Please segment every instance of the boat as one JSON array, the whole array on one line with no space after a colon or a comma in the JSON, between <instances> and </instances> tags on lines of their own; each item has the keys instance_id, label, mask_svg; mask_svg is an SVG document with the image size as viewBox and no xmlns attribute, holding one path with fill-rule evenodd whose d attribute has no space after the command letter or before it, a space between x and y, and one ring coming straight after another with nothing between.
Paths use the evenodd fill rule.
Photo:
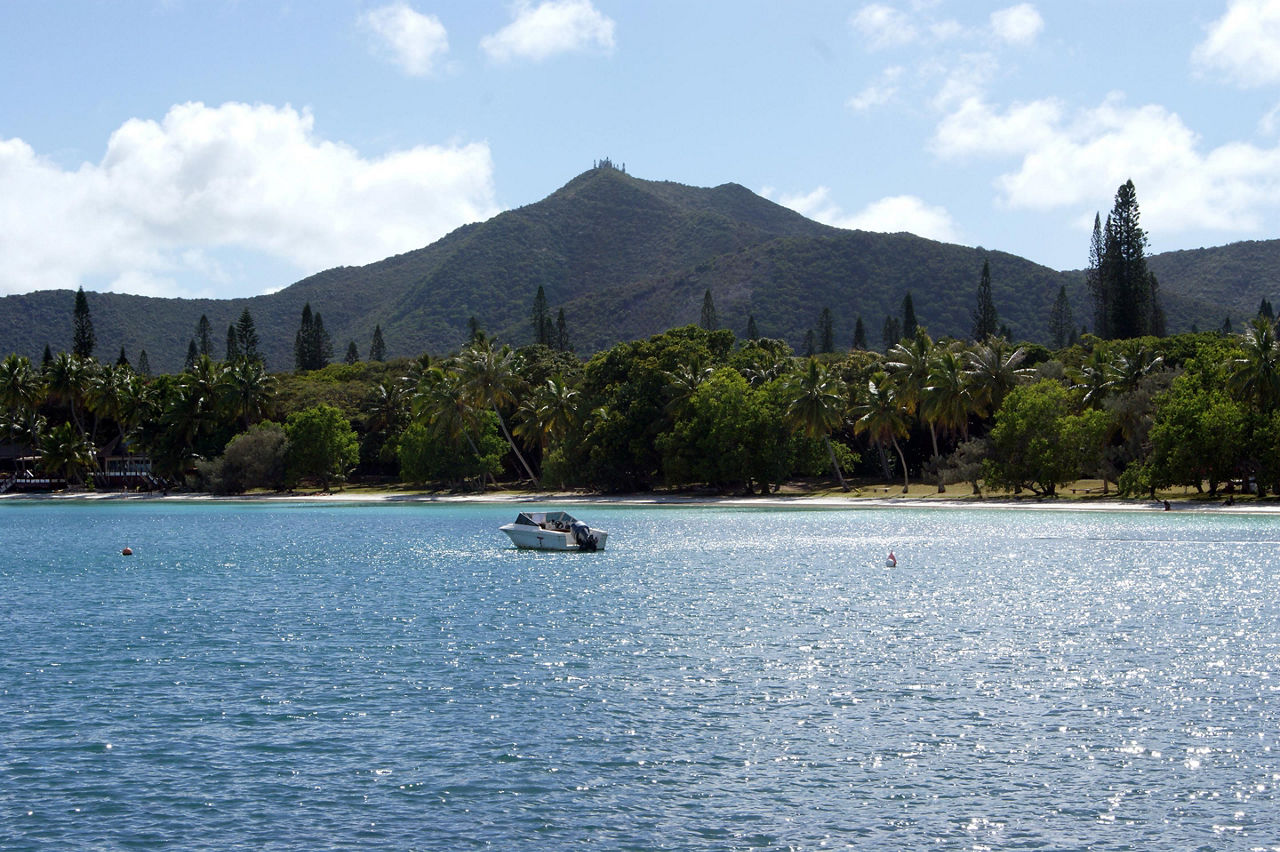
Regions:
<instances>
[{"instance_id":1,"label":"boat","mask_svg":"<svg viewBox=\"0 0 1280 852\"><path fill-rule=\"evenodd\" d=\"M528 549L568 551L591 551L604 550L608 533L604 530L594 529L563 511L546 512L520 512L514 522L501 526L500 530L508 535L517 548Z\"/></svg>"}]
</instances>

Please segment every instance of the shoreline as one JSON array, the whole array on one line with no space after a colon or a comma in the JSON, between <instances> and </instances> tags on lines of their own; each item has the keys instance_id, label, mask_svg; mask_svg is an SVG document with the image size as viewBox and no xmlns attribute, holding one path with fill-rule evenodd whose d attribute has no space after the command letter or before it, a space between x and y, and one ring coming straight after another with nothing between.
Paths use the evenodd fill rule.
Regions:
<instances>
[{"instance_id":1,"label":"shoreline","mask_svg":"<svg viewBox=\"0 0 1280 852\"><path fill-rule=\"evenodd\" d=\"M198 492L152 493L76 491L16 493L0 494L0 507L6 502L171 502L317 504L459 504L496 505L566 503L584 505L647 506L701 506L772 509L882 509L889 508L954 510L971 509L1005 509L1035 511L1125 512L1149 513L1164 510L1164 498L1127 499L1112 497L991 497L928 495L866 496L857 494L807 493L779 494L764 496L732 496L654 493L609 495L551 491L532 493L501 491L478 494L450 494L382 489L355 489L332 492L258 493L225 496ZM1253 497L1228 504L1223 497L1211 498L1187 495L1168 498L1170 512L1210 514L1241 514L1280 515L1280 503L1258 503Z\"/></svg>"}]
</instances>

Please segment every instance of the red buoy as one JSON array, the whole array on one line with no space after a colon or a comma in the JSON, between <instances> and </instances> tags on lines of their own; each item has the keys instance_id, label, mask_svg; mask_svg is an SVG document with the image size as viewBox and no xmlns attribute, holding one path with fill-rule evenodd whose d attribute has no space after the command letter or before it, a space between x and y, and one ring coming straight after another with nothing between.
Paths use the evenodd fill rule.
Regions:
<instances>
[{"instance_id":1,"label":"red buoy","mask_svg":"<svg viewBox=\"0 0 1280 852\"><path fill-rule=\"evenodd\" d=\"M125 556L131 556L133 553L132 548L125 546L121 552Z\"/></svg>"}]
</instances>

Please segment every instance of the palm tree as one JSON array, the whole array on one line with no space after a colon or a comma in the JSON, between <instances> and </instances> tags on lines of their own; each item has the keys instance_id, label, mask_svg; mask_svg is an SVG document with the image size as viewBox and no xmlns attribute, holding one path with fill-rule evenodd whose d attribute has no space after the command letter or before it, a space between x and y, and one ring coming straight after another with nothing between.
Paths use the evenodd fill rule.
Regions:
<instances>
[{"instance_id":1,"label":"palm tree","mask_svg":"<svg viewBox=\"0 0 1280 852\"><path fill-rule=\"evenodd\" d=\"M79 406L85 395L92 370L92 361L61 351L50 364L46 375L46 379L49 395L58 401L66 403L69 407L72 421L81 435L85 436L85 431L79 415Z\"/></svg>"},{"instance_id":2,"label":"palm tree","mask_svg":"<svg viewBox=\"0 0 1280 852\"><path fill-rule=\"evenodd\" d=\"M939 456L936 438L938 430L950 435L960 434L963 438L967 438L969 417L973 409L973 399L965 372L963 359L957 347L950 346L938 349L931 364L928 380L921 397L918 410L923 418L929 423L935 458ZM938 482L938 491L943 494L946 489L939 469Z\"/></svg>"},{"instance_id":3,"label":"palm tree","mask_svg":"<svg viewBox=\"0 0 1280 852\"><path fill-rule=\"evenodd\" d=\"M904 475L904 494L909 490L909 479L905 458L897 439L909 435L909 421L904 407L896 398L895 387L882 371L869 380L865 399L855 404L853 411L855 433L865 433L872 442L882 447L887 444L891 444L898 456Z\"/></svg>"},{"instance_id":4,"label":"palm tree","mask_svg":"<svg viewBox=\"0 0 1280 852\"><path fill-rule=\"evenodd\" d=\"M265 418L274 397L275 379L268 374L260 361L242 357L221 370L217 379L220 389L220 399L229 415L240 419L242 428L246 430L255 423Z\"/></svg>"},{"instance_id":5,"label":"palm tree","mask_svg":"<svg viewBox=\"0 0 1280 852\"><path fill-rule=\"evenodd\" d=\"M467 345L453 360L452 364L459 374L466 392L473 404L491 408L497 416L503 434L512 450L532 482L536 485L538 480L513 438L501 411L501 407L515 402L520 379L515 369L513 355L509 346L504 345L501 349L495 351L487 339L477 338Z\"/></svg>"},{"instance_id":6,"label":"palm tree","mask_svg":"<svg viewBox=\"0 0 1280 852\"><path fill-rule=\"evenodd\" d=\"M16 435L21 440L34 443L37 437L34 429L40 403L43 398L45 390L42 376L25 356L10 354L0 364L0 406L9 411L9 421L17 427Z\"/></svg>"},{"instance_id":7,"label":"palm tree","mask_svg":"<svg viewBox=\"0 0 1280 852\"><path fill-rule=\"evenodd\" d=\"M545 455L553 442L561 442L578 422L578 407L580 392L568 385L560 375L549 378L520 404L521 421L516 427L516 432L525 438L534 440Z\"/></svg>"},{"instance_id":8,"label":"palm tree","mask_svg":"<svg viewBox=\"0 0 1280 852\"><path fill-rule=\"evenodd\" d=\"M1033 375L1035 371L1018 366L1026 359L1026 350L1022 347L1011 350L1008 342L1001 338L992 337L970 353L967 374L970 383L976 411L989 414L999 410L1005 396L1024 378Z\"/></svg>"},{"instance_id":9,"label":"palm tree","mask_svg":"<svg viewBox=\"0 0 1280 852\"><path fill-rule=\"evenodd\" d=\"M1087 407L1098 410L1115 384L1114 368L1101 349L1095 347L1079 368L1069 371L1073 389L1083 391L1082 400Z\"/></svg>"},{"instance_id":10,"label":"palm tree","mask_svg":"<svg viewBox=\"0 0 1280 852\"><path fill-rule=\"evenodd\" d=\"M95 455L93 446L84 436L69 423L64 423L50 429L42 436L39 446L42 468L51 475L61 475L70 483L82 483L83 473L95 465Z\"/></svg>"},{"instance_id":11,"label":"palm tree","mask_svg":"<svg viewBox=\"0 0 1280 852\"><path fill-rule=\"evenodd\" d=\"M840 427L845 422L846 398L846 389L842 380L817 364L816 359L810 357L807 371L793 375L787 383L787 392L790 399L785 418L790 428L800 430L806 437L822 440L828 452L832 467L842 490L848 491L849 487L845 481L829 438L830 432Z\"/></svg>"},{"instance_id":12,"label":"palm tree","mask_svg":"<svg viewBox=\"0 0 1280 852\"><path fill-rule=\"evenodd\" d=\"M1269 414L1280 402L1280 342L1277 338L1275 325L1260 315L1252 321L1241 342L1243 355L1233 360L1228 378L1228 387L1232 393L1255 401L1260 411Z\"/></svg>"}]
</instances>

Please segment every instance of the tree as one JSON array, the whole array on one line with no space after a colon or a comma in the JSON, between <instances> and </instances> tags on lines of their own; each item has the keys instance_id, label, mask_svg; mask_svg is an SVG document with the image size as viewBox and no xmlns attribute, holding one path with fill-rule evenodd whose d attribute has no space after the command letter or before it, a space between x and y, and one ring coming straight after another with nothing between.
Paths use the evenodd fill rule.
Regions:
<instances>
[{"instance_id":1,"label":"tree","mask_svg":"<svg viewBox=\"0 0 1280 852\"><path fill-rule=\"evenodd\" d=\"M48 430L40 439L39 448L41 459L41 466L47 473L64 477L68 483L80 483L83 479L83 474L95 466L95 452L91 443L69 423L63 423Z\"/></svg>"},{"instance_id":2,"label":"tree","mask_svg":"<svg viewBox=\"0 0 1280 852\"><path fill-rule=\"evenodd\" d=\"M712 297L709 287L704 294L699 323L700 327L708 331L713 331L719 328L719 321Z\"/></svg>"},{"instance_id":3,"label":"tree","mask_svg":"<svg viewBox=\"0 0 1280 852\"><path fill-rule=\"evenodd\" d=\"M1070 414L1070 396L1062 386L1050 380L1042 380L1036 384L1017 387L1010 392L997 412L990 436L994 455L983 464L989 486L1016 491L1026 487L1039 495L1054 496L1058 486L1078 479L1083 468L1097 463L1110 428L1110 415L1102 411L1089 411L1076 415Z\"/></svg>"},{"instance_id":4,"label":"tree","mask_svg":"<svg viewBox=\"0 0 1280 852\"><path fill-rule=\"evenodd\" d=\"M839 377L820 367L815 358L809 358L807 371L793 375L785 385L788 402L785 414L786 423L810 438L822 441L828 452L833 471L843 491L849 491L829 438L831 432L844 424L846 401L844 384Z\"/></svg>"},{"instance_id":5,"label":"tree","mask_svg":"<svg viewBox=\"0 0 1280 852\"><path fill-rule=\"evenodd\" d=\"M857 315L852 343L853 350L865 351L868 347L866 331L861 315Z\"/></svg>"},{"instance_id":6,"label":"tree","mask_svg":"<svg viewBox=\"0 0 1280 852\"><path fill-rule=\"evenodd\" d=\"M566 317L562 307L558 312L556 323L556 327L554 347L557 351L564 352L571 352L573 349L567 329Z\"/></svg>"},{"instance_id":7,"label":"tree","mask_svg":"<svg viewBox=\"0 0 1280 852\"><path fill-rule=\"evenodd\" d=\"M280 424L268 421L254 426L246 432L234 436L226 446L222 455L217 459L198 463L198 469L212 491L225 494L235 494L254 489L283 490L286 480L286 463L288 458L289 446L284 427Z\"/></svg>"},{"instance_id":8,"label":"tree","mask_svg":"<svg viewBox=\"0 0 1280 852\"><path fill-rule=\"evenodd\" d=\"M360 359L357 346L354 340L350 340L349 343L344 360L346 364L350 365L358 363Z\"/></svg>"},{"instance_id":9,"label":"tree","mask_svg":"<svg viewBox=\"0 0 1280 852\"><path fill-rule=\"evenodd\" d=\"M197 360L200 356L196 342L194 338L189 340L189 344L184 362L183 372L191 372Z\"/></svg>"},{"instance_id":10,"label":"tree","mask_svg":"<svg viewBox=\"0 0 1280 852\"><path fill-rule=\"evenodd\" d=\"M127 356L124 346L122 344L119 355L116 361L116 366L123 367L130 367L130 362Z\"/></svg>"},{"instance_id":11,"label":"tree","mask_svg":"<svg viewBox=\"0 0 1280 852\"><path fill-rule=\"evenodd\" d=\"M975 341L982 341L997 334L999 327L999 317L993 301L989 261L985 260L981 271L977 297L977 306L972 315L973 323L972 336Z\"/></svg>"},{"instance_id":12,"label":"tree","mask_svg":"<svg viewBox=\"0 0 1280 852\"><path fill-rule=\"evenodd\" d=\"M1049 320L1049 326L1050 342L1054 349L1059 350L1071 344L1074 330L1074 319L1067 293L1065 284L1060 286L1059 292L1051 309Z\"/></svg>"},{"instance_id":13,"label":"tree","mask_svg":"<svg viewBox=\"0 0 1280 852\"><path fill-rule=\"evenodd\" d=\"M1095 247L1091 245L1091 286L1095 293L1095 317L1099 323L1095 333L1104 338L1131 338L1153 333L1163 326L1163 312L1159 305L1158 285L1148 269L1145 256L1148 237L1140 225L1140 213L1132 180L1127 180L1117 191L1113 208L1102 234L1102 255L1095 272L1093 268Z\"/></svg>"},{"instance_id":14,"label":"tree","mask_svg":"<svg viewBox=\"0 0 1280 852\"><path fill-rule=\"evenodd\" d=\"M901 464L904 480L903 494L909 490L909 477L904 455L897 439L909 435L909 423L907 413L898 399L891 382L883 372L878 372L868 382L866 394L853 406L854 432L858 434L866 434L871 442L883 448L887 444L894 448Z\"/></svg>"},{"instance_id":15,"label":"tree","mask_svg":"<svg viewBox=\"0 0 1280 852\"><path fill-rule=\"evenodd\" d=\"M1105 339L1110 337L1110 318L1109 291L1104 285L1102 274L1105 250L1102 225L1100 214L1096 213L1091 236L1086 273L1086 285L1093 303L1094 313L1094 328L1097 335Z\"/></svg>"},{"instance_id":16,"label":"tree","mask_svg":"<svg viewBox=\"0 0 1280 852\"><path fill-rule=\"evenodd\" d=\"M376 323L369 352L369 360L372 362L384 362L386 357L385 345L380 325Z\"/></svg>"},{"instance_id":17,"label":"tree","mask_svg":"<svg viewBox=\"0 0 1280 852\"><path fill-rule=\"evenodd\" d=\"M242 312L236 324L236 333L240 354L246 359L259 361L263 360L258 350L259 340L254 321L247 306Z\"/></svg>"},{"instance_id":18,"label":"tree","mask_svg":"<svg viewBox=\"0 0 1280 852\"><path fill-rule=\"evenodd\" d=\"M818 351L822 353L834 353L835 347L832 310L828 307L824 307L820 313L818 331Z\"/></svg>"},{"instance_id":19,"label":"tree","mask_svg":"<svg viewBox=\"0 0 1280 852\"><path fill-rule=\"evenodd\" d=\"M285 425L285 432L289 442L288 467L291 481L303 477L313 477L319 480L322 491L328 491L332 482L345 480L346 472L359 462L359 444L357 435L346 418L338 408L323 404L290 414Z\"/></svg>"},{"instance_id":20,"label":"tree","mask_svg":"<svg viewBox=\"0 0 1280 852\"><path fill-rule=\"evenodd\" d=\"M886 316L882 333L882 347L886 352L903 338L902 330L900 321L896 318L891 316Z\"/></svg>"},{"instance_id":21,"label":"tree","mask_svg":"<svg viewBox=\"0 0 1280 852\"><path fill-rule=\"evenodd\" d=\"M260 361L241 358L229 365L219 378L219 392L226 411L231 417L238 418L242 427L246 429L266 416L274 395L275 379L268 374Z\"/></svg>"},{"instance_id":22,"label":"tree","mask_svg":"<svg viewBox=\"0 0 1280 852\"><path fill-rule=\"evenodd\" d=\"M77 357L86 359L91 358L96 344L96 339L87 299L82 286L76 293L73 312L73 333L72 354Z\"/></svg>"},{"instance_id":23,"label":"tree","mask_svg":"<svg viewBox=\"0 0 1280 852\"><path fill-rule=\"evenodd\" d=\"M1257 315L1269 321L1274 323L1276 318L1272 304L1268 299L1263 298L1260 303Z\"/></svg>"},{"instance_id":24,"label":"tree","mask_svg":"<svg viewBox=\"0 0 1280 852\"><path fill-rule=\"evenodd\" d=\"M149 361L149 358L145 349L139 351L139 354L136 372L144 376L149 376L151 372Z\"/></svg>"},{"instance_id":25,"label":"tree","mask_svg":"<svg viewBox=\"0 0 1280 852\"><path fill-rule=\"evenodd\" d=\"M241 350L239 344L237 332L235 324L229 324L226 334L225 349L225 356L224 360L228 363L233 363L241 358Z\"/></svg>"},{"instance_id":26,"label":"tree","mask_svg":"<svg viewBox=\"0 0 1280 852\"><path fill-rule=\"evenodd\" d=\"M1280 405L1280 341L1273 323L1260 316L1252 320L1241 342L1242 354L1233 360L1227 380L1227 386L1237 399L1248 400L1264 415L1268 415Z\"/></svg>"},{"instance_id":27,"label":"tree","mask_svg":"<svg viewBox=\"0 0 1280 852\"><path fill-rule=\"evenodd\" d=\"M536 344L550 346L553 340L554 330L547 306L547 302L543 285L538 285L533 304L532 312L533 339Z\"/></svg>"},{"instance_id":28,"label":"tree","mask_svg":"<svg viewBox=\"0 0 1280 852\"><path fill-rule=\"evenodd\" d=\"M815 334L812 328L806 330L802 345L802 355L806 358L813 358L817 353L817 346Z\"/></svg>"},{"instance_id":29,"label":"tree","mask_svg":"<svg viewBox=\"0 0 1280 852\"><path fill-rule=\"evenodd\" d=\"M309 302L304 305L294 345L295 361L295 369L299 372L321 369L329 363L332 357L332 344L319 313L313 315Z\"/></svg>"},{"instance_id":30,"label":"tree","mask_svg":"<svg viewBox=\"0 0 1280 852\"><path fill-rule=\"evenodd\" d=\"M199 355L212 357L213 349L211 335L211 324L206 315L202 313L197 324L195 338L198 348Z\"/></svg>"},{"instance_id":31,"label":"tree","mask_svg":"<svg viewBox=\"0 0 1280 852\"><path fill-rule=\"evenodd\" d=\"M455 358L454 365L460 374L469 397L477 407L490 407L497 416L500 428L510 447L530 479L536 484L538 480L529 464L517 446L499 408L515 401L519 378L514 368L513 355L508 345L496 351L488 341L476 340L466 347Z\"/></svg>"},{"instance_id":32,"label":"tree","mask_svg":"<svg viewBox=\"0 0 1280 852\"><path fill-rule=\"evenodd\" d=\"M746 340L751 341L758 340L760 336L758 332L755 320L753 315L749 315L746 331Z\"/></svg>"},{"instance_id":33,"label":"tree","mask_svg":"<svg viewBox=\"0 0 1280 852\"><path fill-rule=\"evenodd\" d=\"M902 338L914 338L918 325L910 292L907 292L903 298L902 307L902 311L903 317L902 321L901 334Z\"/></svg>"}]
</instances>

